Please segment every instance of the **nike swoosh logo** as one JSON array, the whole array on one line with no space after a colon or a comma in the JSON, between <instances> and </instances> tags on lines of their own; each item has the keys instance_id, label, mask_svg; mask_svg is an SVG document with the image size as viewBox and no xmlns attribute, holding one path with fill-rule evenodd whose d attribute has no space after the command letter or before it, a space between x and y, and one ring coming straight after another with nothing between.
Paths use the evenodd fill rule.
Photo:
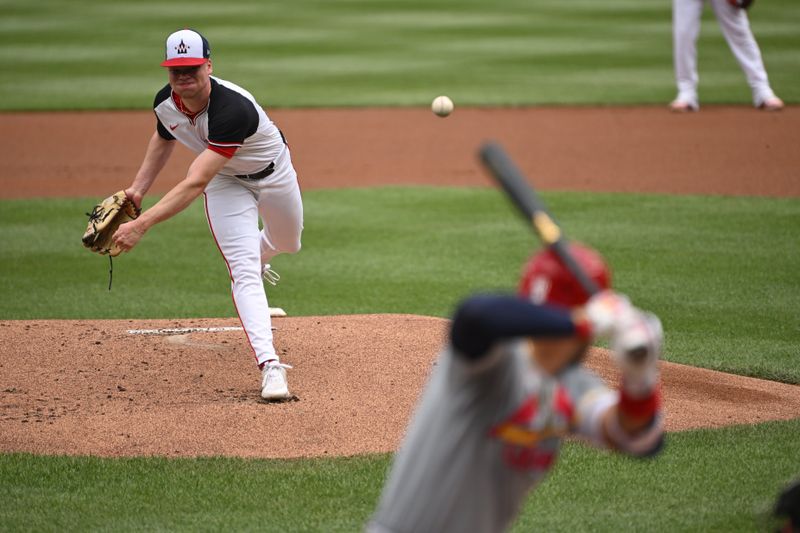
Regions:
<instances>
[{"instance_id":1,"label":"nike swoosh logo","mask_svg":"<svg viewBox=\"0 0 800 533\"><path fill-rule=\"evenodd\" d=\"M169 127L171 131L172 130L174 131L179 125L180 124L171 125L170 123Z\"/></svg>"}]
</instances>

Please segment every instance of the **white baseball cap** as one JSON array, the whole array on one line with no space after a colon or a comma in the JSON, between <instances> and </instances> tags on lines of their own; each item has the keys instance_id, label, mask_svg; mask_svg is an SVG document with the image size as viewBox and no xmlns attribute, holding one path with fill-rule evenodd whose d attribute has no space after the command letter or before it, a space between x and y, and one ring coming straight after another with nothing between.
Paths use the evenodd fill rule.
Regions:
<instances>
[{"instance_id":1,"label":"white baseball cap","mask_svg":"<svg viewBox=\"0 0 800 533\"><path fill-rule=\"evenodd\" d=\"M201 65L206 63L210 57L210 47L208 41L199 33L190 29L184 29L175 32L168 36L166 40L166 46L165 59L160 65L164 67L195 66Z\"/></svg>"}]
</instances>

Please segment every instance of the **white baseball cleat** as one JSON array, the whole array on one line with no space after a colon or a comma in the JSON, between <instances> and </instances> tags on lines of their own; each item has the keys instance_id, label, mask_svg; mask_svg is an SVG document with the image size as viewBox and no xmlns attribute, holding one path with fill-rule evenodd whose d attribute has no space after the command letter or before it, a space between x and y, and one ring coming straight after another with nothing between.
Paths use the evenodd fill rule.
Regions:
<instances>
[{"instance_id":1,"label":"white baseball cleat","mask_svg":"<svg viewBox=\"0 0 800 533\"><path fill-rule=\"evenodd\" d=\"M682 113L698 111L698 107L697 105L682 99L676 99L670 103L669 108L672 112L678 113Z\"/></svg>"},{"instance_id":2,"label":"white baseball cleat","mask_svg":"<svg viewBox=\"0 0 800 533\"><path fill-rule=\"evenodd\" d=\"M781 111L784 107L784 102L780 98L776 97L772 97L764 100L759 107L761 109L767 111Z\"/></svg>"},{"instance_id":3,"label":"white baseball cleat","mask_svg":"<svg viewBox=\"0 0 800 533\"><path fill-rule=\"evenodd\" d=\"M266 400L285 400L291 398L288 388L288 384L286 374L286 369L292 369L290 365L283 364L273 360L266 363L262 370L261 393L261 397Z\"/></svg>"},{"instance_id":4,"label":"white baseball cleat","mask_svg":"<svg viewBox=\"0 0 800 533\"><path fill-rule=\"evenodd\" d=\"M268 283L274 286L280 281L280 275L275 271L271 269L270 264L264 264L262 270L262 278Z\"/></svg>"}]
</instances>

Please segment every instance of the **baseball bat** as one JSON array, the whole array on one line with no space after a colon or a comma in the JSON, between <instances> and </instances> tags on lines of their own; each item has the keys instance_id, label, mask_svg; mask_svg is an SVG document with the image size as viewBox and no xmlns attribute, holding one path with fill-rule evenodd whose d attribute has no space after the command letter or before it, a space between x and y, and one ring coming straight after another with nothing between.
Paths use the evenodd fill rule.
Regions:
<instances>
[{"instance_id":1,"label":"baseball bat","mask_svg":"<svg viewBox=\"0 0 800 533\"><path fill-rule=\"evenodd\" d=\"M595 283L580 266L569 251L568 242L561 229L548 212L544 204L532 186L499 144L493 142L489 142L482 145L479 151L479 155L482 162L536 232L542 242L553 250L559 259L590 295L596 294L599 290Z\"/></svg>"}]
</instances>

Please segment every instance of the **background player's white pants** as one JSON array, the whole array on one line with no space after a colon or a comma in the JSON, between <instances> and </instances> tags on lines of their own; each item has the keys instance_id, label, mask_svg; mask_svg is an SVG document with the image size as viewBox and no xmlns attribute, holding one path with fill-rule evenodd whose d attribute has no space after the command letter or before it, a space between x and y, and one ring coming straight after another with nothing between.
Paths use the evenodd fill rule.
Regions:
<instances>
[{"instance_id":1,"label":"background player's white pants","mask_svg":"<svg viewBox=\"0 0 800 533\"><path fill-rule=\"evenodd\" d=\"M729 46L744 72L751 89L754 105L759 106L767 99L775 96L770 86L759 48L751 31L746 11L732 6L725 0L709 0L720 26ZM698 83L696 42L699 34L704 0L673 0L673 51L675 72L678 90L678 99L698 106L697 87Z\"/></svg>"},{"instance_id":2,"label":"background player's white pants","mask_svg":"<svg viewBox=\"0 0 800 533\"><path fill-rule=\"evenodd\" d=\"M295 253L300 250L303 225L303 205L295 171L287 147L275 161L276 169L272 175L257 181L246 181L235 177L216 175L205 189L205 207L210 229L227 265L231 279L233 300L247 337L259 364L278 358L275 352L267 299L262 279L262 265L279 253ZM260 217L265 228L261 232L257 224Z\"/></svg>"}]
</instances>

